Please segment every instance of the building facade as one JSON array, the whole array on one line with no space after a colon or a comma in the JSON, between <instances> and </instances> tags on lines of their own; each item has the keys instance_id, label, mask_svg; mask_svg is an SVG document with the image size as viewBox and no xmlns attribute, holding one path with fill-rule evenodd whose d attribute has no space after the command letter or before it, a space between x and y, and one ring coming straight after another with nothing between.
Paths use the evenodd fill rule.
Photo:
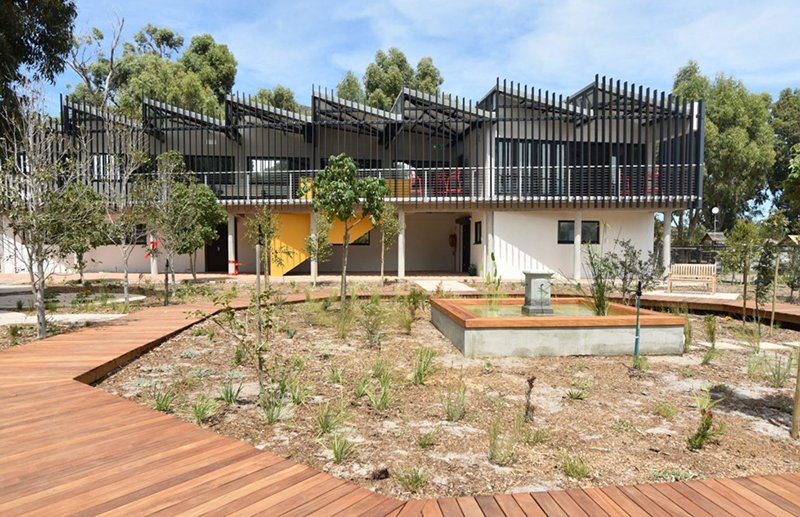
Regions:
<instances>
[{"instance_id":1,"label":"building facade","mask_svg":"<svg viewBox=\"0 0 800 517\"><path fill-rule=\"evenodd\" d=\"M522 271L546 269L566 278L584 278L584 244L612 250L617 239L628 239L643 252L653 251L655 214L660 212L668 223L673 211L702 206L705 106L630 84L598 77L589 85L569 97L499 80L479 102L403 89L391 110L385 111L345 100L321 90L313 91L310 110L292 113L234 95L226 97L224 118L216 118L149 99L143 101L141 121L128 121L145 135L145 145L152 156L173 149L183 154L188 170L212 188L229 213L228 223L219 228L220 239L197 254L198 271L222 272L255 270L255 248L245 237L249 215L259 206L268 205L279 220L279 244L293 252L283 266L271 265L272 275L336 272L340 269L341 247L336 245L332 259L324 264L312 264L302 247L315 222L308 198L298 194L299 186L311 184L330 156L345 153L354 159L361 175L384 179L406 228L387 256L386 269L398 275L485 272L493 256L503 278L522 278ZM113 166L122 159L104 138L109 117L105 112L66 100L62 104L63 130L84 132L92 158L92 182L100 189L124 189ZM380 232L365 221L356 228L348 266L353 272L373 272L379 269ZM119 271L118 252L105 246L93 251L88 271ZM131 258L131 271L153 272L162 266L146 256L145 246ZM13 235L3 239L3 272L10 272L9 248L14 246ZM664 224L662 257L669 262L670 224ZM334 225L330 241L341 244L341 228ZM180 258L176 270L188 270L188 258Z\"/></svg>"}]
</instances>

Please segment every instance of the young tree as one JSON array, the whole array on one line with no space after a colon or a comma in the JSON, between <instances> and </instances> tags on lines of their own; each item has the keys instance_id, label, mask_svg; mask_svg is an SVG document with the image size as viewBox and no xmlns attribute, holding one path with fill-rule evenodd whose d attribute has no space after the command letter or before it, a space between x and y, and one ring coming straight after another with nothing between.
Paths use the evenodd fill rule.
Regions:
<instances>
[{"instance_id":1,"label":"young tree","mask_svg":"<svg viewBox=\"0 0 800 517\"><path fill-rule=\"evenodd\" d=\"M55 122L44 116L43 95L37 86L30 84L16 93L13 101L3 106L2 119L13 131L9 133L4 152L5 162L0 170L0 198L9 227L20 241L21 248L15 248L17 258L28 270L37 318L37 335L41 338L46 337L45 292L46 282L52 271L52 262L61 255L62 234L58 226L82 215L56 201L63 195L62 191L75 181L80 166L71 158L79 155L83 140L79 134L72 137L65 136Z\"/></svg>"},{"instance_id":2,"label":"young tree","mask_svg":"<svg viewBox=\"0 0 800 517\"><path fill-rule=\"evenodd\" d=\"M105 147L108 151L110 168L99 180L100 190L102 194L106 221L101 227L105 234L105 240L116 247L122 259L123 275L123 291L125 304L129 304L129 261L133 251L147 236L147 220L145 209L147 199L138 199L137 195L146 193L140 188L131 188L134 184L134 175L146 168L150 160L146 145L146 137L141 127L137 123L109 113L104 122L103 135Z\"/></svg>"},{"instance_id":3,"label":"young tree","mask_svg":"<svg viewBox=\"0 0 800 517\"><path fill-rule=\"evenodd\" d=\"M748 297L748 279L752 264L763 243L760 229L756 223L745 219L738 219L726 238L726 248L718 254L724 268L734 272L742 273L743 287L742 317L744 325L746 318L746 309Z\"/></svg>"},{"instance_id":4,"label":"young tree","mask_svg":"<svg viewBox=\"0 0 800 517\"><path fill-rule=\"evenodd\" d=\"M265 283L269 284L270 276L270 268L271 264L281 267L284 263L284 258L292 254L289 250L275 247L275 240L278 235L279 229L278 218L274 216L268 207L264 206L259 208L256 212L248 217L247 227L245 237L251 244L255 245L259 242L262 242L261 251L261 257L256 257L264 265L263 272Z\"/></svg>"},{"instance_id":5,"label":"young tree","mask_svg":"<svg viewBox=\"0 0 800 517\"><path fill-rule=\"evenodd\" d=\"M754 319L756 320L757 328L760 335L760 308L767 300L771 290L774 294L775 289L774 280L774 272L777 261L777 245L772 241L767 239L760 247L754 269L755 275L754 285L755 289L754 297L755 301L755 306Z\"/></svg>"},{"instance_id":6,"label":"young tree","mask_svg":"<svg viewBox=\"0 0 800 517\"><path fill-rule=\"evenodd\" d=\"M637 249L629 239L615 241L619 251L609 255L614 276L620 280L619 289L624 303L629 305L633 294L636 290L637 282L641 281L642 290L646 290L652 287L663 274L659 259L652 250L644 260L642 257L641 250Z\"/></svg>"},{"instance_id":7,"label":"young tree","mask_svg":"<svg viewBox=\"0 0 800 517\"><path fill-rule=\"evenodd\" d=\"M379 225L381 232L381 248L380 271L380 284L384 286L384 274L385 252L388 247L391 247L403 230L403 226L398 215L397 208L391 204L387 204L379 221Z\"/></svg>"},{"instance_id":8,"label":"young tree","mask_svg":"<svg viewBox=\"0 0 800 517\"><path fill-rule=\"evenodd\" d=\"M189 256L191 275L196 281L196 251L202 247L212 243L219 237L217 227L227 221L227 214L212 190L207 185L194 181L179 183L172 193L172 203L186 211L185 226L173 230L176 234L176 254L181 255Z\"/></svg>"},{"instance_id":9,"label":"young tree","mask_svg":"<svg viewBox=\"0 0 800 517\"><path fill-rule=\"evenodd\" d=\"M142 200L149 225L159 242L157 252L166 259L164 274L165 300L163 305L167 305L176 285L174 264L175 258L178 254L186 253L199 243L213 236L220 219L219 208L211 205L209 201L214 195L207 185L197 183L193 176L187 173L183 157L176 150L160 154L157 160L157 175L153 181L142 180L137 185L137 198Z\"/></svg>"},{"instance_id":10,"label":"young tree","mask_svg":"<svg viewBox=\"0 0 800 517\"><path fill-rule=\"evenodd\" d=\"M322 212L342 222L344 226L341 286L341 302L345 303L347 288L347 268L350 232L364 217L370 217L374 225L382 217L385 206L384 198L389 194L389 189L382 180L374 177L358 178L356 165L353 159L344 154L329 157L327 168L319 173L312 185L305 185L300 188L299 197L312 193L312 209L318 214Z\"/></svg>"},{"instance_id":11,"label":"young tree","mask_svg":"<svg viewBox=\"0 0 800 517\"><path fill-rule=\"evenodd\" d=\"M777 289L779 277L780 262L781 264L779 243L786 237L789 221L783 212L774 208L763 223L765 235L768 239L763 252L767 252L768 246L773 256L773 277L770 284L772 286L771 293L770 336L773 331L776 306ZM767 258L765 257L762 252L762 258Z\"/></svg>"},{"instance_id":12,"label":"young tree","mask_svg":"<svg viewBox=\"0 0 800 517\"><path fill-rule=\"evenodd\" d=\"M331 220L324 214L316 214L316 230L314 231L304 239L304 248L310 259L318 263L327 261L332 254L332 245L329 240L329 236L331 227ZM316 288L317 278L317 271L312 269L312 286Z\"/></svg>"},{"instance_id":13,"label":"young tree","mask_svg":"<svg viewBox=\"0 0 800 517\"><path fill-rule=\"evenodd\" d=\"M105 214L102 197L89 184L75 182L67 185L56 193L51 200L49 210L56 214L68 214L72 216L54 220L54 233L60 235L59 242L59 258L64 259L74 256L75 260L75 267L79 273L79 283L83 284L86 263L85 254L106 242L104 229L105 221Z\"/></svg>"}]
</instances>

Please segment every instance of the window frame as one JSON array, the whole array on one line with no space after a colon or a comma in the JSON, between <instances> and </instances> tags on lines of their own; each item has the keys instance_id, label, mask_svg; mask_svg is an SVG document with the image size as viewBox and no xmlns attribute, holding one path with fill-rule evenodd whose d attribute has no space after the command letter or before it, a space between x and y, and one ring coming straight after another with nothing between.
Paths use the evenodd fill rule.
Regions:
<instances>
[{"instance_id":1,"label":"window frame","mask_svg":"<svg viewBox=\"0 0 800 517\"><path fill-rule=\"evenodd\" d=\"M584 220L582 223L582 228L581 235L582 239L581 244L587 244L600 245L600 220ZM574 245L574 220L558 220L557 225L557 243L559 244ZM561 232L562 224L567 225L571 225L571 239L567 240L561 238ZM594 233L596 239L590 240L585 239L584 236ZM596 229L587 231L587 225L593 225Z\"/></svg>"}]
</instances>

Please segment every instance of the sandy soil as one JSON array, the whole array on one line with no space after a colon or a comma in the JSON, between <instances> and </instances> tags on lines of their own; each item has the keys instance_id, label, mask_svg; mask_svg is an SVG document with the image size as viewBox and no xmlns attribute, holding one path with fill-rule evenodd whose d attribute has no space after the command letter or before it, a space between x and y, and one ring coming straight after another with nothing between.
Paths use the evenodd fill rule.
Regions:
<instances>
[{"instance_id":1,"label":"sandy soil","mask_svg":"<svg viewBox=\"0 0 800 517\"><path fill-rule=\"evenodd\" d=\"M294 404L287 392L280 422L269 425L258 402L259 384L251 361L234 366L236 343L212 322L205 322L174 338L110 376L98 387L150 406L154 392L172 385L179 395L172 410L178 418L192 420L192 406L200 395L216 398L217 410L203 425L385 494L408 496L410 492L396 477L405 467L421 467L427 480L415 496L450 496L551 488L645 482L669 476L736 476L784 472L800 469L800 448L788 436L794 379L790 378L781 389L767 384L774 351L769 351L760 370L747 371L755 351L740 345L730 345L708 365L700 365L705 350L702 317L692 317L696 345L683 357L651 357L645 375L631 375L629 358L578 357L552 358L465 359L430 323L428 310L421 312L407 336L396 319L402 308L397 302L383 301L385 320L380 348L367 344L361 310L345 338L337 337L335 326L340 316L334 303L327 311L315 302L277 308L267 363L272 380L286 375L308 392L303 403ZM715 420L726 425L725 434L698 452L690 452L685 443L700 421L695 399L711 388L713 397L724 397L715 410ZM356 397L355 386L364 376L375 393L380 385L369 373L379 358L391 367L391 400L387 410L376 410L367 397ZM333 461L331 434L320 435L317 419L323 406L342 409L343 418L335 432L353 442L353 451L341 464ZM497 421L504 441L514 437L513 460L502 466L489 462L488 428ZM447 422L443 402L448 386L455 386L461 378L466 386L466 413L462 420ZM412 384L413 363L421 346L436 350L433 369L423 385ZM584 479L570 478L561 466L565 456L582 458L590 470ZM536 376L532 396L534 422L514 426L525 409L526 379ZM219 398L226 380L243 387L236 405L224 405ZM718 318L720 339L734 343L728 334L737 322ZM800 332L782 329L771 340L800 341ZM657 405L672 406L674 417L655 414ZM434 445L421 447L419 438L432 431ZM568 391L585 393L583 401L570 399Z\"/></svg>"}]
</instances>

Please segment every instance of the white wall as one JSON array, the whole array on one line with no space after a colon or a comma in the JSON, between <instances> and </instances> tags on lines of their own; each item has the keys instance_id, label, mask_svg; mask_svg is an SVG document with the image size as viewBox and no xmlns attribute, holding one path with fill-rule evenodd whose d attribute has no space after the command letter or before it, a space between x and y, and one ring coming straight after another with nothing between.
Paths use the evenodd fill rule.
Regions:
<instances>
[{"instance_id":1,"label":"white wall","mask_svg":"<svg viewBox=\"0 0 800 517\"><path fill-rule=\"evenodd\" d=\"M559 220L574 220L575 211L548 211L510 212L494 212L494 249L500 275L507 279L523 279L522 271L542 269L553 271L557 276L571 278L573 274L574 244L558 244L557 231ZM613 250L617 239L630 239L635 247L647 253L653 250L653 235L654 221L652 212L624 210L582 210L583 222L596 220L600 222L600 249L607 251ZM588 277L584 267L580 277Z\"/></svg>"}]
</instances>

